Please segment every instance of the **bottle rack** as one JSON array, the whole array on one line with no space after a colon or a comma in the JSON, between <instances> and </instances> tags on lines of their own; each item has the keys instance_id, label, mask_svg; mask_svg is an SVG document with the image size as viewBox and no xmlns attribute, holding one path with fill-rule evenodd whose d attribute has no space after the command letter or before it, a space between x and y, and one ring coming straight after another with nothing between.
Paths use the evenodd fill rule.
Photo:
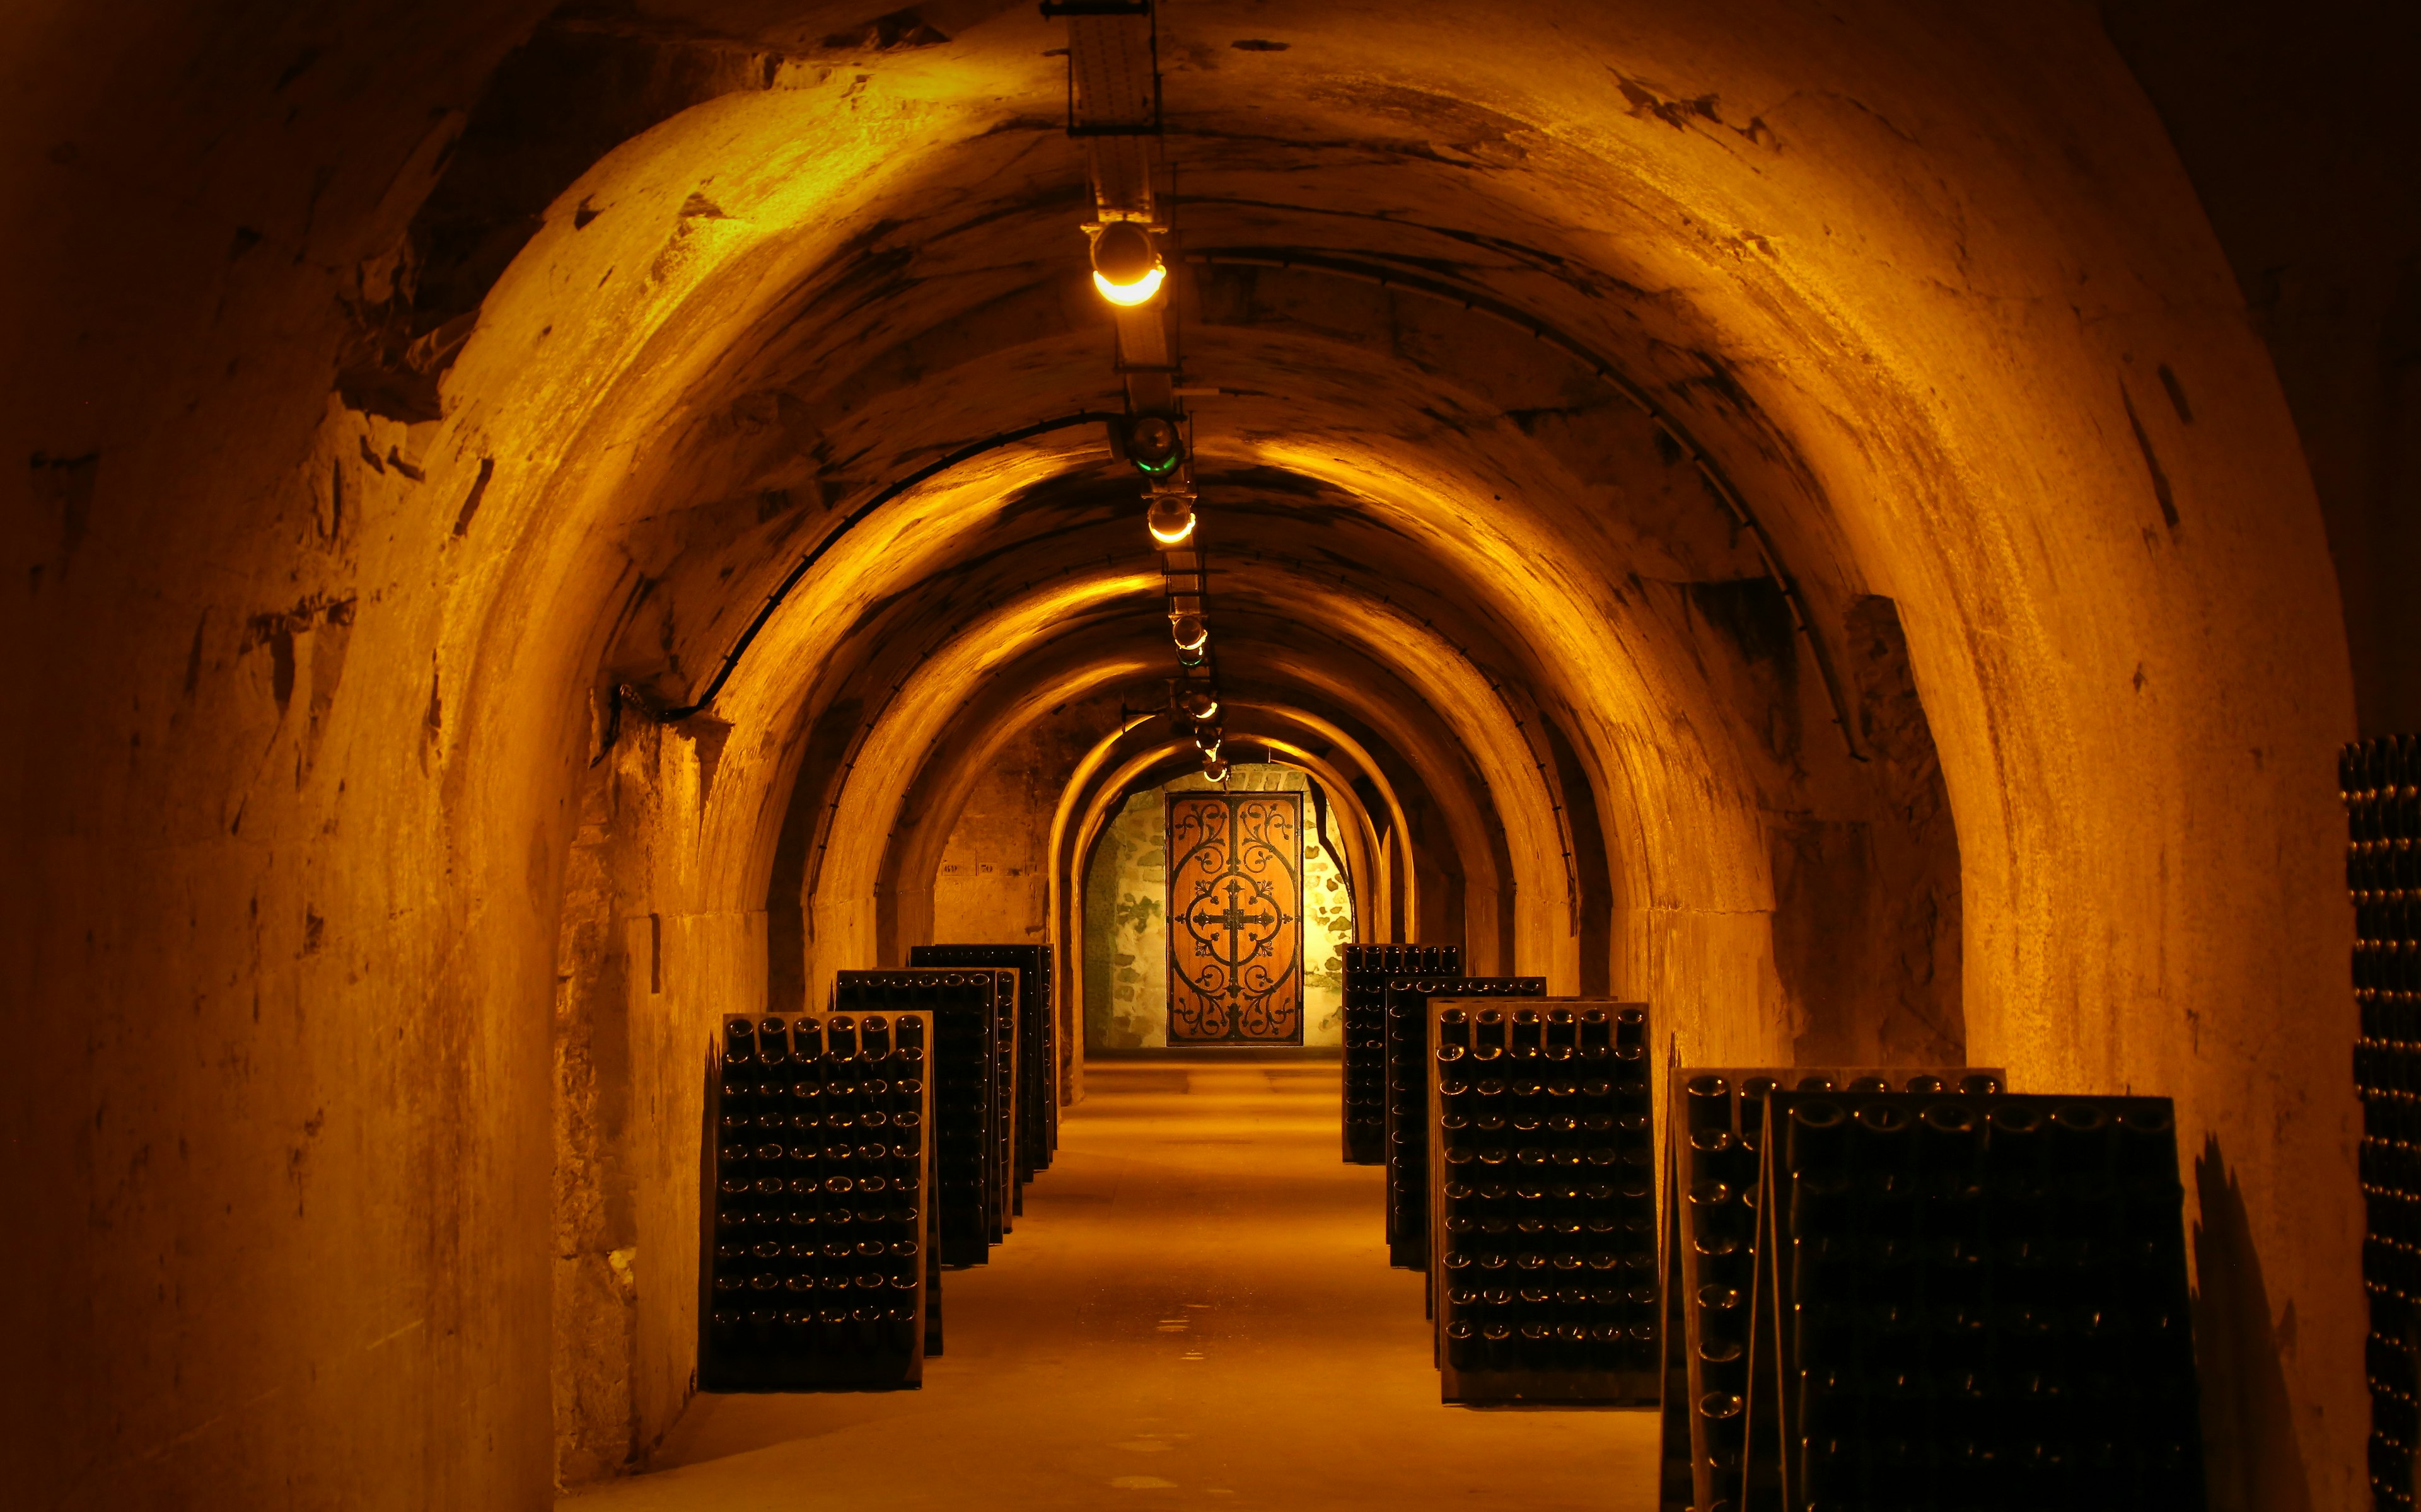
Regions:
<instances>
[{"instance_id":1,"label":"bottle rack","mask_svg":"<svg viewBox=\"0 0 2421 1512\"><path fill-rule=\"evenodd\" d=\"M1429 1270L1429 997L1543 997L1545 978L1442 976L1392 978L1386 984L1385 1146L1387 1154L1385 1233L1393 1267Z\"/></svg>"},{"instance_id":2,"label":"bottle rack","mask_svg":"<svg viewBox=\"0 0 2421 1512\"><path fill-rule=\"evenodd\" d=\"M698 1383L711 1391L878 1390L916 1387L940 1317L930 1246L932 1099L927 1052L933 1032L929 1015L911 1013L726 1020L708 1111L711 1134Z\"/></svg>"},{"instance_id":3,"label":"bottle rack","mask_svg":"<svg viewBox=\"0 0 2421 1512\"><path fill-rule=\"evenodd\" d=\"M1790 1093L1771 1096L1759 1211L1766 1239L1759 1312L1779 1390L1749 1410L1778 1413L1780 1504L1787 1510L1882 1503L2062 1507L2096 1512L2155 1507L2194 1512L2205 1500L2174 1121L2166 1098Z\"/></svg>"},{"instance_id":4,"label":"bottle rack","mask_svg":"<svg viewBox=\"0 0 2421 1512\"><path fill-rule=\"evenodd\" d=\"M835 1012L924 1011L933 1019L934 1146L939 1258L946 1266L986 1264L990 1246L1003 1239L1004 1190L1002 1075L1001 1019L1014 1015L1001 1007L1000 981L993 972L908 969L892 971L842 971L836 975Z\"/></svg>"},{"instance_id":5,"label":"bottle rack","mask_svg":"<svg viewBox=\"0 0 2421 1512\"><path fill-rule=\"evenodd\" d=\"M992 978L993 1026L992 1156L988 1239L991 1244L1002 1243L1013 1225L1012 1220L1020 1206L1018 1177L1020 1133L1018 1068L1020 1060L1018 972L994 969L972 973Z\"/></svg>"},{"instance_id":6,"label":"bottle rack","mask_svg":"<svg viewBox=\"0 0 2421 1512\"><path fill-rule=\"evenodd\" d=\"M2358 1166L2366 1216L2363 1273L2368 1314L2366 1370L2372 1404L2368 1471L2374 1507L2406 1512L2416 1505L2415 1457L2421 1456L2421 737L2387 737L2348 746L2340 756L2340 786L2350 829L2347 879L2357 919L2351 975L2361 1023L2353 1062L2365 1124Z\"/></svg>"},{"instance_id":7,"label":"bottle rack","mask_svg":"<svg viewBox=\"0 0 2421 1512\"><path fill-rule=\"evenodd\" d=\"M2001 1088L2002 1072L1984 1068L1722 1068L1675 1070L1667 1093L1663 1227L1665 1282L1662 1506L1667 1512L1713 1506L1771 1507L1780 1489L1774 1478L1778 1439L1743 1459L1748 1403L1757 1394L1751 1381L1750 1323L1760 1242L1757 1220L1767 1098L1787 1085L1813 1091L1850 1087L1865 1092ZM1755 1461L1757 1480L1742 1480L1746 1460ZM1772 1370L1770 1353L1758 1368Z\"/></svg>"},{"instance_id":8,"label":"bottle rack","mask_svg":"<svg viewBox=\"0 0 2421 1512\"><path fill-rule=\"evenodd\" d=\"M1458 945L1357 944L1342 946L1342 1099L1343 1156L1347 1164L1385 1165L1385 985L1393 977L1460 975L1461 949Z\"/></svg>"},{"instance_id":9,"label":"bottle rack","mask_svg":"<svg viewBox=\"0 0 2421 1512\"><path fill-rule=\"evenodd\" d=\"M1017 1184L1022 1188L1039 1171L1048 1169L1057 1144L1059 1044L1054 1005L1053 948L1050 944L923 944L910 947L909 963L911 967L1009 969L1018 973L1017 1141ZM1012 1210L1022 1211L1022 1190Z\"/></svg>"},{"instance_id":10,"label":"bottle rack","mask_svg":"<svg viewBox=\"0 0 2421 1512\"><path fill-rule=\"evenodd\" d=\"M1430 1200L1438 1218L1430 1249L1444 1402L1653 1405L1661 1389L1651 1080L1648 1065L1648 1014L1642 1005L1560 1000L1552 1008L1498 1008L1489 999L1429 998L1433 1072L1428 1080Z\"/></svg>"}]
</instances>

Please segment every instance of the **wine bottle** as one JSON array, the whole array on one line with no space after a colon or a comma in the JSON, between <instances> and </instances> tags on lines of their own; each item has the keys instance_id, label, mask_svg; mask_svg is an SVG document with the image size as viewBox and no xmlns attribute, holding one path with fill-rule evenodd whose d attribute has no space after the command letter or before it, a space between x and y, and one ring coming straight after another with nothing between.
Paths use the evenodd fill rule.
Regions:
<instances>
[{"instance_id":1,"label":"wine bottle","mask_svg":"<svg viewBox=\"0 0 2421 1512\"><path fill-rule=\"evenodd\" d=\"M1561 1066L1577 1059L1579 1037L1578 1016L1570 1009L1554 1009L1545 1014L1544 1056ZM1568 1065L1561 1077L1562 1083L1569 1085L1571 1081Z\"/></svg>"},{"instance_id":2,"label":"wine bottle","mask_svg":"<svg viewBox=\"0 0 2421 1512\"><path fill-rule=\"evenodd\" d=\"M1792 1105L1783 1155L1788 1170L1801 1177L1830 1177L1843 1174L1848 1146L1848 1118L1841 1105L1828 1101L1803 1101Z\"/></svg>"},{"instance_id":3,"label":"wine bottle","mask_svg":"<svg viewBox=\"0 0 2421 1512\"><path fill-rule=\"evenodd\" d=\"M1687 1171L1689 1179L1694 1185L1712 1181L1722 1181L1736 1176L1731 1162L1721 1158L1736 1148L1734 1136L1727 1130L1706 1128L1689 1133Z\"/></svg>"},{"instance_id":4,"label":"wine bottle","mask_svg":"<svg viewBox=\"0 0 2421 1512\"><path fill-rule=\"evenodd\" d=\"M1740 1138L1742 1148L1751 1152L1761 1151L1768 1096L1777 1089L1778 1084L1773 1078L1761 1076L1747 1079L1742 1083L1738 1113L1741 1129Z\"/></svg>"},{"instance_id":5,"label":"wine bottle","mask_svg":"<svg viewBox=\"0 0 2421 1512\"><path fill-rule=\"evenodd\" d=\"M768 1091L787 1085L787 1066L789 1055L789 1035L787 1022L780 1018L769 1016L758 1021L756 1037L757 1059L762 1068L761 1083Z\"/></svg>"},{"instance_id":6,"label":"wine bottle","mask_svg":"<svg viewBox=\"0 0 2421 1512\"><path fill-rule=\"evenodd\" d=\"M1685 1087L1685 1129L1691 1132L1720 1130L1729 1133L1732 1122L1732 1100L1729 1084L1724 1077L1713 1075L1702 1075L1690 1079Z\"/></svg>"}]
</instances>

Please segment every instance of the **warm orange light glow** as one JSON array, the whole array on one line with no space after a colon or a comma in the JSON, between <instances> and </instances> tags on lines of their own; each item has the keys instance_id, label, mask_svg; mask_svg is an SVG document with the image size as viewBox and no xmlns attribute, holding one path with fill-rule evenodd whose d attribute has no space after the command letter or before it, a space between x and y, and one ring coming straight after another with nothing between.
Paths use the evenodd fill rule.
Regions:
<instances>
[{"instance_id":1,"label":"warm orange light glow","mask_svg":"<svg viewBox=\"0 0 2421 1512\"><path fill-rule=\"evenodd\" d=\"M1094 273L1093 279L1098 291L1111 304L1123 307L1138 306L1148 303L1159 293L1165 280L1166 271L1164 264L1155 261L1152 267L1137 279L1127 283L1115 283L1099 272Z\"/></svg>"},{"instance_id":2,"label":"warm orange light glow","mask_svg":"<svg viewBox=\"0 0 2421 1512\"><path fill-rule=\"evenodd\" d=\"M1179 650L1188 652L1199 650L1207 643L1208 631L1207 624L1199 616L1184 615L1172 620L1172 633Z\"/></svg>"},{"instance_id":3,"label":"warm orange light glow","mask_svg":"<svg viewBox=\"0 0 2421 1512\"><path fill-rule=\"evenodd\" d=\"M1191 508L1184 508L1180 515L1175 510L1164 510L1156 505L1148 519L1148 528L1153 539L1164 546L1174 546L1186 541L1194 534L1196 519ZM1176 522L1170 522L1170 516L1175 516Z\"/></svg>"},{"instance_id":4,"label":"warm orange light glow","mask_svg":"<svg viewBox=\"0 0 2421 1512\"><path fill-rule=\"evenodd\" d=\"M1096 288L1113 304L1131 307L1148 303L1158 294L1166 277L1166 269L1146 226L1131 221L1117 221L1101 228L1092 242L1091 255Z\"/></svg>"}]
</instances>

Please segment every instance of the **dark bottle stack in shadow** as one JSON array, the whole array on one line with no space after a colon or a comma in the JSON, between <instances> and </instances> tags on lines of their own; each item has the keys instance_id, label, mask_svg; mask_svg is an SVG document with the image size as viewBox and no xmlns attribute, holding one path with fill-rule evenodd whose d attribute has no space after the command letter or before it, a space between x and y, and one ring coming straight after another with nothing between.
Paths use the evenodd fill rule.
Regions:
<instances>
[{"instance_id":1,"label":"dark bottle stack in shadow","mask_svg":"<svg viewBox=\"0 0 2421 1512\"><path fill-rule=\"evenodd\" d=\"M927 1090L922 1069L928 1027L921 1018L835 1017L726 1021L711 1116L715 1143L707 1222L706 1307L701 1329L699 1385L707 1391L885 1389L919 1384L925 1342Z\"/></svg>"},{"instance_id":2,"label":"dark bottle stack in shadow","mask_svg":"<svg viewBox=\"0 0 2421 1512\"><path fill-rule=\"evenodd\" d=\"M1016 1180L1021 1189L1038 1172L1049 1168L1057 1141L1057 1111L1064 1059L1056 1018L1050 944L967 944L937 943L910 946L910 968L1005 969L1016 971Z\"/></svg>"},{"instance_id":3,"label":"dark bottle stack in shadow","mask_svg":"<svg viewBox=\"0 0 2421 1512\"><path fill-rule=\"evenodd\" d=\"M993 972L909 968L895 972L848 971L837 974L835 991L836 1011L922 1010L933 1016L932 1039L926 1057L934 1108L932 1135L941 1264L961 1267L986 1263L1006 1202L1001 1129L1009 1112L1000 1104L1002 1058L1008 1049L998 1039L999 1013Z\"/></svg>"},{"instance_id":4,"label":"dark bottle stack in shadow","mask_svg":"<svg viewBox=\"0 0 2421 1512\"><path fill-rule=\"evenodd\" d=\"M1386 1150L1385 1230L1392 1266L1429 1270L1429 1088L1431 1078L1429 1035L1431 998L1544 997L1544 977L1438 977L1393 978L1386 985L1385 1146Z\"/></svg>"},{"instance_id":5,"label":"dark bottle stack in shadow","mask_svg":"<svg viewBox=\"0 0 2421 1512\"><path fill-rule=\"evenodd\" d=\"M1460 947L1403 944L1358 944L1342 946L1342 1105L1343 1158L1348 1164L1383 1165L1385 1161L1386 1051L1385 992L1389 979L1460 975Z\"/></svg>"},{"instance_id":6,"label":"dark bottle stack in shadow","mask_svg":"<svg viewBox=\"0 0 2421 1512\"><path fill-rule=\"evenodd\" d=\"M1964 1077L1998 1087L1998 1073L1966 1068L1677 1068L1670 1086L1665 1160L1667 1194L1663 1207L1668 1325L1664 1339L1662 1505L1668 1512L1710 1504L1763 1509L1779 1504L1781 1439L1771 1399L1775 1388L1766 1245L1774 1222L1763 1187L1769 1131L1768 1098L1779 1091L1910 1088L1938 1091Z\"/></svg>"},{"instance_id":7,"label":"dark bottle stack in shadow","mask_svg":"<svg viewBox=\"0 0 2421 1512\"><path fill-rule=\"evenodd\" d=\"M1661 1317L1655 1264L1651 1109L1646 1010L1637 1005L1494 1005L1456 997L1448 988L1428 1005L1434 1019L1430 1085L1431 1191L1437 1222L1431 1243L1443 1399L1451 1402L1640 1404L1656 1400Z\"/></svg>"},{"instance_id":8,"label":"dark bottle stack in shadow","mask_svg":"<svg viewBox=\"0 0 2421 1512\"><path fill-rule=\"evenodd\" d=\"M1750 1434L1765 1413L1778 1426L1784 1506L1914 1504L1969 1507L2195 1508L2203 1504L2199 1428L2174 1131L2166 1099L1838 1092L1775 1094L1766 1175L1770 1310L1760 1314L1776 1364L1770 1391L1750 1395Z\"/></svg>"},{"instance_id":9,"label":"dark bottle stack in shadow","mask_svg":"<svg viewBox=\"0 0 2421 1512\"><path fill-rule=\"evenodd\" d=\"M2415 1463L2421 1457L2421 736L2387 737L2346 747L2340 757L2340 788L2350 825L2347 880L2357 919L2351 978L2361 1022L2353 1067L2365 1118L2358 1167L2366 1217L2363 1269L2368 1316L2365 1367L2371 1396L2369 1477L2376 1507L2407 1509L2416 1505Z\"/></svg>"}]
</instances>

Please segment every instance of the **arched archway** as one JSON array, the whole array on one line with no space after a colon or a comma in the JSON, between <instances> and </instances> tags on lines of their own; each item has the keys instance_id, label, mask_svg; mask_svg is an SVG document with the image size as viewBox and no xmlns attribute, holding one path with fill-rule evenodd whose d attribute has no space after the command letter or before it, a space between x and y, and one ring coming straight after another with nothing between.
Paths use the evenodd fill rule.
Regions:
<instances>
[{"instance_id":1,"label":"arched archway","mask_svg":"<svg viewBox=\"0 0 2421 1512\"><path fill-rule=\"evenodd\" d=\"M700 1021L842 967L915 936L954 814L1014 732L1036 729L1041 928L1070 938L1072 874L1104 799L1166 754L1168 731L1116 719L1160 648L1131 481L1078 427L992 448L886 502L819 557L703 714L654 728L611 693L691 703L789 568L882 487L977 441L1113 400L1105 320L1084 288L1056 32L1027 8L973 4L898 18L687 0L627 13L511 6L447 19L336 5L307 17L168 6L144 29L63 13L24 22L12 310L24 348L6 424L28 465L16 600L41 735L18 749L23 1048L8 1130L34 1244L10 1259L26 1309L33 1390L12 1416L39 1498L163 1504L211 1496L526 1506L549 1483L556 1270L583 1276L623 1454L660 1436L687 1395ZM1335 766L1416 896L1406 928L1459 921L1476 962L1650 999L1687 1057L1788 1061L1801 1045L1960 1040L2026 1084L2170 1094L2244 1287L2214 1301L2255 1367L2245 1477L2337 1505L2361 1483L2362 1342L2331 751L2352 728L2352 664L2304 444L2195 187L2119 53L2086 16L1951 16L1884 3L1845 18L1760 0L1718 15L1663 5L1197 9L1169 20L1168 123L1189 248L1179 277L1210 543L1223 568L1222 668L1274 712L1265 736ZM597 1022L619 1024L626 1064L583 1048Z\"/></svg>"}]
</instances>

